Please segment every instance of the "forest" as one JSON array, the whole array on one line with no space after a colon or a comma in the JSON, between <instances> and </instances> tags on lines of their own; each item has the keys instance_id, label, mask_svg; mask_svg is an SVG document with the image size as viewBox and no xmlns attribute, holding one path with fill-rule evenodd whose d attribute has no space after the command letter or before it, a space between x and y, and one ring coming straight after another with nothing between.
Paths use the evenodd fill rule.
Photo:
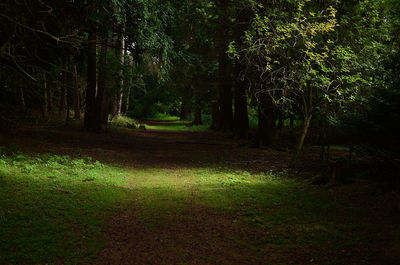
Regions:
<instances>
[{"instance_id":1,"label":"forest","mask_svg":"<svg viewBox=\"0 0 400 265\"><path fill-rule=\"evenodd\" d=\"M0 264L338 264L398 264L400 255L400 0L31 0L1 0L0 6Z\"/></svg>"}]
</instances>

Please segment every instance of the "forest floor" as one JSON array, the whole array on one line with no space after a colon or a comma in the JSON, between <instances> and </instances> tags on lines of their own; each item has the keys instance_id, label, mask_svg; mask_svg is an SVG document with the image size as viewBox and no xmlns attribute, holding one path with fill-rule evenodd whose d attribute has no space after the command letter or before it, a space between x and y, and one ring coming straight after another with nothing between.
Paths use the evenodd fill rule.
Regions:
<instances>
[{"instance_id":1,"label":"forest floor","mask_svg":"<svg viewBox=\"0 0 400 265\"><path fill-rule=\"evenodd\" d=\"M361 181L339 186L311 185L309 180L316 175L327 174L318 162L318 155L312 148L306 151L296 169L287 168L291 154L270 149L250 149L244 141L237 141L215 132L116 129L109 133L93 134L65 128L27 128L0 138L0 146L5 146L0 164L0 222L4 229L0 235L0 264L192 264L397 264L400 259L400 217L397 194L381 191L373 182ZM49 221L55 226L47 230Z\"/></svg>"}]
</instances>

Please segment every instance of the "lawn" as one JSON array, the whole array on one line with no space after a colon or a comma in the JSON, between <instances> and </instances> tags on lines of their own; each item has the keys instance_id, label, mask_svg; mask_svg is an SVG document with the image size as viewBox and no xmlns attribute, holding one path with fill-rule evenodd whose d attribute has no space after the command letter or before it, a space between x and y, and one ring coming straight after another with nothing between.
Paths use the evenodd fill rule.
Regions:
<instances>
[{"instance_id":1,"label":"lawn","mask_svg":"<svg viewBox=\"0 0 400 265\"><path fill-rule=\"evenodd\" d=\"M209 130L210 126L208 125L195 125L191 126L181 125L176 125L170 124L172 125L163 126L165 125L146 125L146 129L153 130L162 130L181 131L204 131Z\"/></svg>"}]
</instances>

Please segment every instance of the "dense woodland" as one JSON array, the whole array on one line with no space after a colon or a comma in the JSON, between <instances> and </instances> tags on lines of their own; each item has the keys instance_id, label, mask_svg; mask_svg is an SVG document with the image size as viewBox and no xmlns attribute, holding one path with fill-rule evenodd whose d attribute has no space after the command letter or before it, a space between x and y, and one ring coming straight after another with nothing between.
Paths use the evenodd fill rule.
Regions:
<instances>
[{"instance_id":1,"label":"dense woodland","mask_svg":"<svg viewBox=\"0 0 400 265\"><path fill-rule=\"evenodd\" d=\"M124 119L128 120L120 130L129 130L136 134L146 132L145 121L177 116L184 126L196 128L200 125L215 132L231 145L236 143L259 152L266 150L280 153L289 175L303 171L296 169L300 163L315 162L325 184L335 185L346 182L345 177L357 171L379 183L384 183L389 191L398 194L400 187L400 143L399 139L400 121L400 1L396 0L105 0L24 1L2 0L0 6L0 134L5 136L0 145L10 144L12 137L29 128L60 127L67 134L82 133L82 141L90 142L91 137L106 137L126 139L113 125ZM17 255L6 258L4 264L39 263L64 263L63 258L23 258ZM16 146L0 148L4 166L16 157ZM179 264L172 261L141 260L136 264ZM252 263L257 264L306 264L300 259L292 261L273 260L279 263ZM0 225L7 214L6 207L0 204ZM75 256L66 261L74 263L81 259ZM206 147L212 148L216 143L201 143ZM51 139L45 129L40 134ZM348 260L339 260L337 264L345 264ZM222 264L234 264L231 259ZM263 159L261 154L252 161ZM0 172L6 176L8 168ZM269 171L268 164L261 167ZM353 264L379 264L358 262ZM43 152L34 148L33 152Z\"/></svg>"},{"instance_id":2,"label":"dense woodland","mask_svg":"<svg viewBox=\"0 0 400 265\"><path fill-rule=\"evenodd\" d=\"M337 141L383 162L393 163L398 157L399 85L399 3L395 1L205 1L155 1L70 1L53 3L49 1L4 1L1 5L2 42L1 47L1 109L3 124L15 119L44 120L57 116L69 119L84 119L83 128L88 131L106 130L110 120L123 114L136 118L150 117L158 113L167 113L200 125L204 114L211 117L211 129L233 133L235 138L244 139L252 138L256 146L279 146L279 133L287 123L292 127L295 120L300 121L302 127L296 146L289 146L294 152L294 166L310 127L319 130L318 141L327 145ZM257 133L249 132L249 112L257 127Z\"/></svg>"}]
</instances>

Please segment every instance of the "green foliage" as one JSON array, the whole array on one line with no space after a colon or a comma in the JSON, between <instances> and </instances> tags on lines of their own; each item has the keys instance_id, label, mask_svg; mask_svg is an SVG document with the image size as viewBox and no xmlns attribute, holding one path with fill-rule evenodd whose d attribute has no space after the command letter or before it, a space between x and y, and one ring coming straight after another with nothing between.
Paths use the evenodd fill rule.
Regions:
<instances>
[{"instance_id":1,"label":"green foliage","mask_svg":"<svg viewBox=\"0 0 400 265\"><path fill-rule=\"evenodd\" d=\"M112 122L112 126L121 127L126 128L129 124L133 124L137 126L138 126L139 122L138 120L125 116L122 115L118 117L113 119Z\"/></svg>"},{"instance_id":2,"label":"green foliage","mask_svg":"<svg viewBox=\"0 0 400 265\"><path fill-rule=\"evenodd\" d=\"M352 47L353 55L346 64L335 64L349 74L342 77L340 81L344 84L339 91L342 97L335 112L330 113L331 124L345 133L350 144L355 146L359 153L371 158L375 164L386 169L380 169L382 179L391 178L398 171L399 165L396 160L399 156L397 131L400 119L399 114L398 70L399 38L395 32L398 27L398 15L393 13L397 5L389 1L372 1L364 0L357 4L343 7L350 13L341 16L342 23L339 33L342 37L341 43ZM349 57L348 53L342 49L338 51L338 57ZM347 30L351 24L356 30ZM349 93L349 89L356 93Z\"/></svg>"},{"instance_id":3,"label":"green foliage","mask_svg":"<svg viewBox=\"0 0 400 265\"><path fill-rule=\"evenodd\" d=\"M314 112L314 108L326 100L333 102L339 94L337 83L344 73L348 75L347 61L352 61L352 53L349 47L343 48L334 44L331 37L337 26L336 9L328 4L324 10L316 12L314 6L307 1L295 1L295 3L287 2L287 9L281 10L255 5L255 17L252 30L246 31L244 46L236 56L242 54L246 58L254 58L246 62L250 67L260 73L263 78L261 82L261 87L257 93L266 93L274 98L276 104L294 104L294 107L298 106L304 115ZM343 65L339 67L333 67L335 59Z\"/></svg>"}]
</instances>

